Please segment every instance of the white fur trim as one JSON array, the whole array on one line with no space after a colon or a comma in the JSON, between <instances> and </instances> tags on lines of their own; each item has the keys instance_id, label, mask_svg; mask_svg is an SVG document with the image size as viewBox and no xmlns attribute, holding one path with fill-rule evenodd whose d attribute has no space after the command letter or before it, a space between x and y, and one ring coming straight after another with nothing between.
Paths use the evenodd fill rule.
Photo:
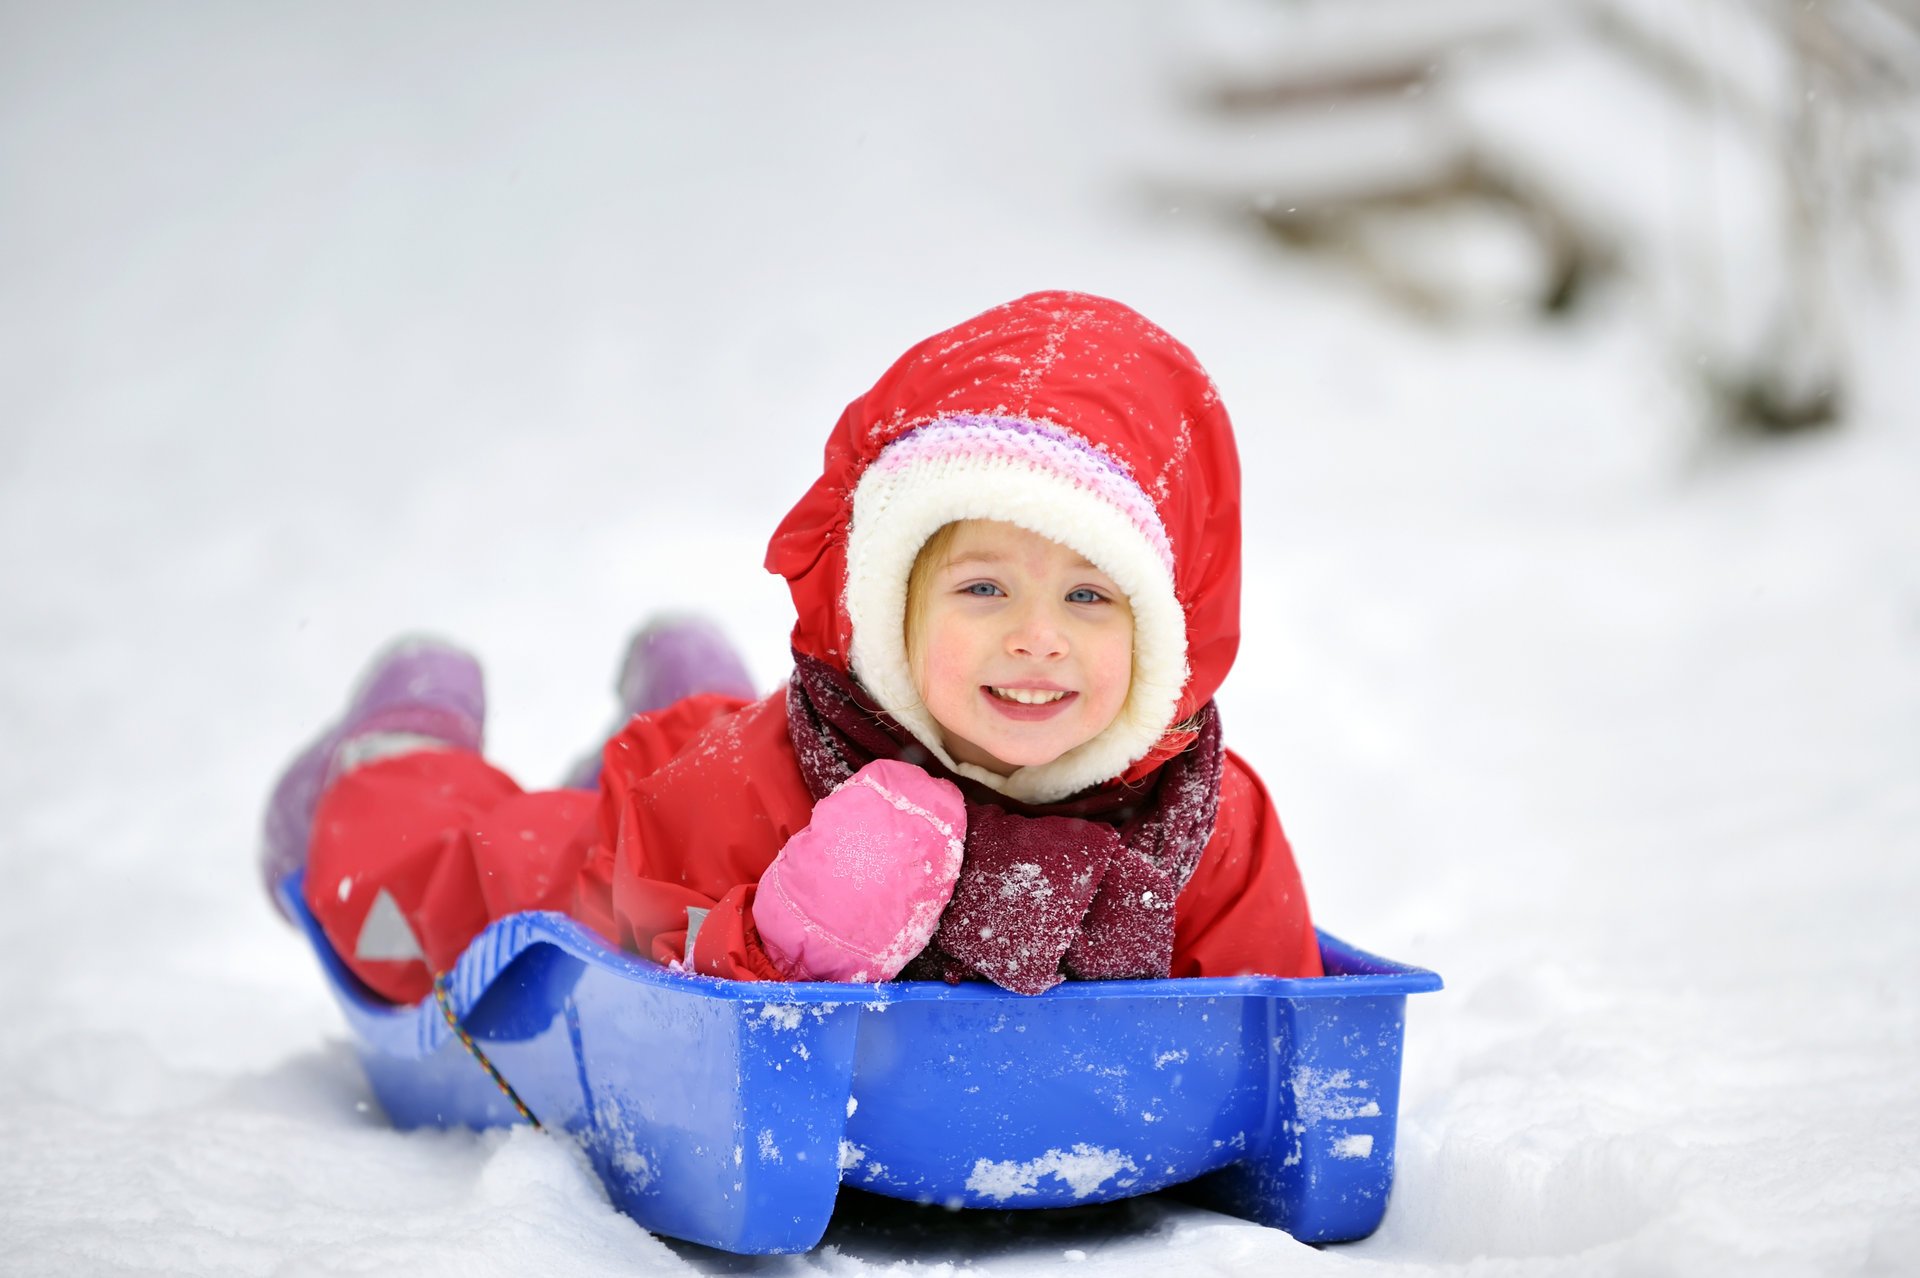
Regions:
<instances>
[{"instance_id":1,"label":"white fur trim","mask_svg":"<svg viewBox=\"0 0 1920 1278\"><path fill-rule=\"evenodd\" d=\"M1171 577L1145 536L1117 507L1086 489L1013 456L960 452L894 469L873 463L856 486L848 538L845 605L852 627L850 662L853 675L886 712L903 725L947 767L1022 802L1052 803L1119 775L1154 746L1172 724L1188 674L1184 618ZM1105 572L1127 596L1134 618L1134 676L1127 700L1113 723L1098 736L1047 764L1019 769L1006 777L950 758L912 680L904 639L906 589L913 562L927 539L943 525L968 518L1010 522L1070 547Z\"/></svg>"}]
</instances>

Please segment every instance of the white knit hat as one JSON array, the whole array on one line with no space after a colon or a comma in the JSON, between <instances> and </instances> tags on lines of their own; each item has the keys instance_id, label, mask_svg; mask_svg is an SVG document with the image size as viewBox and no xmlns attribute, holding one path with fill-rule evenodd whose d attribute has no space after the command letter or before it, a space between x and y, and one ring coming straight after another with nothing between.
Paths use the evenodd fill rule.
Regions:
<instances>
[{"instance_id":1,"label":"white knit hat","mask_svg":"<svg viewBox=\"0 0 1920 1278\"><path fill-rule=\"evenodd\" d=\"M1188 673L1185 619L1175 592L1172 545L1151 501L1121 463L1077 435L1052 423L1003 416L949 415L930 420L893 440L866 469L855 487L847 546L846 612L852 627L850 662L853 675L874 699L949 768L1022 802L1051 803L1119 775L1153 748L1173 722ZM913 563L926 540L947 523L968 519L1010 522L1073 549L1106 574L1127 595L1134 619L1133 680L1125 703L1113 723L1095 737L1047 764L1022 768L1006 777L951 759L912 679L904 635L907 584Z\"/></svg>"}]
</instances>

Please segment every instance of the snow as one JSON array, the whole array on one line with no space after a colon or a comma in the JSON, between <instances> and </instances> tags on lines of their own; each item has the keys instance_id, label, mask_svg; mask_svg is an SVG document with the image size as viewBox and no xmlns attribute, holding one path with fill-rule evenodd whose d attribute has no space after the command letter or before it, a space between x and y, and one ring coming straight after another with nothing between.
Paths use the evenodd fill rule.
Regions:
<instances>
[{"instance_id":1,"label":"snow","mask_svg":"<svg viewBox=\"0 0 1920 1278\"><path fill-rule=\"evenodd\" d=\"M1050 1149L1032 1160L977 1160L967 1180L966 1189L1001 1202L1038 1192L1038 1181L1044 1177L1055 1177L1067 1184L1076 1198L1083 1198L1112 1179L1123 1185L1129 1180L1121 1174L1140 1171L1133 1159L1120 1151L1079 1143L1066 1150Z\"/></svg>"},{"instance_id":2,"label":"snow","mask_svg":"<svg viewBox=\"0 0 1920 1278\"><path fill-rule=\"evenodd\" d=\"M1339 1138L1333 1145L1333 1156L1337 1158L1366 1160L1372 1156L1374 1137L1369 1134L1349 1134Z\"/></svg>"},{"instance_id":3,"label":"snow","mask_svg":"<svg viewBox=\"0 0 1920 1278\"><path fill-rule=\"evenodd\" d=\"M798 1004L769 1004L761 1005L757 1018L789 1032L798 1030L801 1026L808 1009Z\"/></svg>"},{"instance_id":4,"label":"snow","mask_svg":"<svg viewBox=\"0 0 1920 1278\"><path fill-rule=\"evenodd\" d=\"M1174 9L1076 2L925 10L551 6L12 6L0 11L0 1066L0 1270L32 1274L727 1273L730 1258L653 1239L609 1207L574 1151L541 1133L393 1132L376 1110L309 956L263 900L251 867L259 804L282 762L337 706L365 655L401 628L458 637L488 662L493 755L524 779L553 778L604 729L621 642L649 609L702 607L741 640L762 686L785 675L786 595L758 566L770 527L805 486L838 409L918 337L1032 287L1080 286L1131 301L1201 353L1239 424L1248 485L1245 644L1221 700L1228 741L1261 771L1287 820L1320 921L1362 945L1441 970L1449 990L1410 1001L1394 1202L1374 1239L1323 1250L1158 1196L1062 1214L958 1214L850 1196L823 1249L759 1271L1042 1274L1080 1253L1103 1273L1900 1273L1920 1264L1920 856L1920 420L1920 307L1888 286L1848 294L1857 386L1842 430L1762 449L1727 446L1696 428L1679 361L1622 297L1559 328L1418 326L1334 273L1140 193L1156 158L1199 134L1169 67L1182 34ZM1525 125L1605 113L1528 82ZM1679 187L1612 193L1633 208L1686 198Z\"/></svg>"},{"instance_id":5,"label":"snow","mask_svg":"<svg viewBox=\"0 0 1920 1278\"><path fill-rule=\"evenodd\" d=\"M1376 1097L1361 1098L1373 1090L1374 1085L1369 1078L1354 1079L1351 1069L1323 1070L1307 1066L1295 1067L1291 1081L1296 1117L1304 1123L1377 1116L1382 1112L1382 1106Z\"/></svg>"}]
</instances>

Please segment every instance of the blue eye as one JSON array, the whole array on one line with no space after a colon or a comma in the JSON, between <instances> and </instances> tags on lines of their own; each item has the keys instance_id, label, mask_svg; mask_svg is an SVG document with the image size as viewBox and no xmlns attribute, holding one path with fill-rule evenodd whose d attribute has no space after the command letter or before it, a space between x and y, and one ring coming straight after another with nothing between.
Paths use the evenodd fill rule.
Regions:
<instances>
[{"instance_id":1,"label":"blue eye","mask_svg":"<svg viewBox=\"0 0 1920 1278\"><path fill-rule=\"evenodd\" d=\"M997 586L989 582L973 582L962 588L962 593L980 597L991 597L1001 593Z\"/></svg>"},{"instance_id":2,"label":"blue eye","mask_svg":"<svg viewBox=\"0 0 1920 1278\"><path fill-rule=\"evenodd\" d=\"M1079 604L1091 604L1105 602L1105 597L1091 588L1082 587L1070 592L1066 597L1068 602Z\"/></svg>"}]
</instances>

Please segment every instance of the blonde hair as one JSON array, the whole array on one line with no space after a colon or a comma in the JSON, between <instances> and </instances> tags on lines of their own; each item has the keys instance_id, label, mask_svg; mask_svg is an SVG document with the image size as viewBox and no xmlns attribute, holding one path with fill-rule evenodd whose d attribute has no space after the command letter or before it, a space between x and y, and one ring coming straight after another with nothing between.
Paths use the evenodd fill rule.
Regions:
<instances>
[{"instance_id":1,"label":"blonde hair","mask_svg":"<svg viewBox=\"0 0 1920 1278\"><path fill-rule=\"evenodd\" d=\"M930 535L918 552L908 575L904 615L904 640L909 670L917 690L920 682L924 657L926 621L935 574L948 562L952 544L959 530L959 522L955 521L943 525Z\"/></svg>"}]
</instances>

